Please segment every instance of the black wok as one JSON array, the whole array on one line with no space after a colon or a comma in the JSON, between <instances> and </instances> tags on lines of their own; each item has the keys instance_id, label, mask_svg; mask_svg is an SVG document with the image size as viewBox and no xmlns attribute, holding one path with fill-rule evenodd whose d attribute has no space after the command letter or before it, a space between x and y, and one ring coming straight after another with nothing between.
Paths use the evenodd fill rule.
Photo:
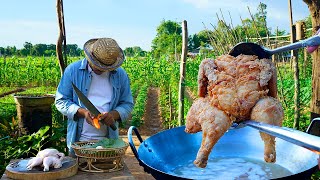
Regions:
<instances>
[{"instance_id":1,"label":"black wok","mask_svg":"<svg viewBox=\"0 0 320 180\"><path fill-rule=\"evenodd\" d=\"M163 131L152 136L143 141L137 129L132 125L128 131L128 137L131 148L137 159L146 172L150 173L157 179L244 179L300 179L310 179L311 175L317 170L317 161L318 155L304 148L290 143L276 137L276 143L277 159L275 164L264 163L264 145L260 137L259 131L249 127L245 127L237 129L231 129L222 136L214 147L209 157L207 168L202 169L194 166L193 163L202 140L202 133L190 134L184 132L185 127L183 126ZM137 151L134 145L132 138L132 129L141 143Z\"/></svg>"},{"instance_id":2,"label":"black wok","mask_svg":"<svg viewBox=\"0 0 320 180\"><path fill-rule=\"evenodd\" d=\"M229 53L229 55L231 55L235 57L241 54L252 55L257 55L260 59L265 58L269 58L274 54L291 50L293 50L309 46L318 46L320 43L320 35L315 35L305 40L294 43L271 50L254 43L248 42L243 42L239 43L232 48Z\"/></svg>"}]
</instances>

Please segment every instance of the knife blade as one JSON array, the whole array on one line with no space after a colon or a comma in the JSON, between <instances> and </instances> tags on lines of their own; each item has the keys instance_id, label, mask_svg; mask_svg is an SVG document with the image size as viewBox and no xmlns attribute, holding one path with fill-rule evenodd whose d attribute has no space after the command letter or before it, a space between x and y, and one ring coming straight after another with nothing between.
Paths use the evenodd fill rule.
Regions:
<instances>
[{"instance_id":1,"label":"knife blade","mask_svg":"<svg viewBox=\"0 0 320 180\"><path fill-rule=\"evenodd\" d=\"M73 83L72 82L72 86L81 102L85 105L88 110L96 117L98 117L102 114L100 112L92 103ZM118 128L113 124L109 126L111 127L111 129L115 130Z\"/></svg>"}]
</instances>

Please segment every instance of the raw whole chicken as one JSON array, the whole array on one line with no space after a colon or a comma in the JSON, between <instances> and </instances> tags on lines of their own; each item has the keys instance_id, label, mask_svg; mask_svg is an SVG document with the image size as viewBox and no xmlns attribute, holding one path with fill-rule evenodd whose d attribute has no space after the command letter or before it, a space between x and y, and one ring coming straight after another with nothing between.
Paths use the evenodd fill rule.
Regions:
<instances>
[{"instance_id":1,"label":"raw whole chicken","mask_svg":"<svg viewBox=\"0 0 320 180\"><path fill-rule=\"evenodd\" d=\"M54 156L60 158L62 158L63 159L65 155L63 154L65 153L62 153L55 149L48 148L40 151L39 151L37 155L35 156L38 157L39 157L43 159L44 158L50 156Z\"/></svg>"},{"instance_id":2,"label":"raw whole chicken","mask_svg":"<svg viewBox=\"0 0 320 180\"><path fill-rule=\"evenodd\" d=\"M202 142L195 161L194 162L195 165L202 168L206 167L209 155L213 147L222 135L229 129L233 122L238 122L249 119L274 125L281 126L283 118L283 110L281 104L277 99L276 70L270 59L258 59L257 56L249 55L240 55L236 57L228 55L223 55L215 59L206 59L202 61L199 67L198 78L198 92L199 98L195 100L188 112L186 120L186 126L185 131L189 133L203 132ZM260 133L261 137L265 144L264 151L264 158L266 162L275 162L276 158L275 141L274 137L264 133Z\"/></svg>"},{"instance_id":3,"label":"raw whole chicken","mask_svg":"<svg viewBox=\"0 0 320 180\"><path fill-rule=\"evenodd\" d=\"M42 165L43 161L43 159L39 157L32 157L28 162L26 167L28 170L32 170L34 167Z\"/></svg>"},{"instance_id":4,"label":"raw whole chicken","mask_svg":"<svg viewBox=\"0 0 320 180\"><path fill-rule=\"evenodd\" d=\"M62 160L63 160L65 156L64 153L62 153L55 149L51 149L49 148L47 149L46 149L39 151L37 155L29 160L26 167L28 170L32 170L35 166L42 166L44 167L44 171L48 171L50 166L52 166L55 168L60 168L62 165Z\"/></svg>"},{"instance_id":5,"label":"raw whole chicken","mask_svg":"<svg viewBox=\"0 0 320 180\"><path fill-rule=\"evenodd\" d=\"M43 161L43 167L44 167L43 171L49 171L50 166L51 167L58 168L62 167L62 163L61 159L58 158L54 156L48 156L44 158Z\"/></svg>"}]
</instances>

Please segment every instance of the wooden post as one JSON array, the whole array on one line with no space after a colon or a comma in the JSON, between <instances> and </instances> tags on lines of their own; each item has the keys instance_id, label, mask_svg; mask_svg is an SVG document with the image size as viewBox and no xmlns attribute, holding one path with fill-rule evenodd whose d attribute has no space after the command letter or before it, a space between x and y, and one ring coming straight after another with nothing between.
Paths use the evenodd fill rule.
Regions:
<instances>
[{"instance_id":1,"label":"wooden post","mask_svg":"<svg viewBox=\"0 0 320 180\"><path fill-rule=\"evenodd\" d=\"M293 50L292 52L291 50L291 56L293 65L294 75L294 83L295 87L294 96L294 102L295 106L294 119L293 128L299 129L300 110L300 96L299 98L300 90L299 72L298 57L298 52L297 50ZM290 25L291 31L291 43L297 42L296 41L296 30L294 24L293 26L292 13L292 9L291 0L288 0L289 8Z\"/></svg>"},{"instance_id":2,"label":"wooden post","mask_svg":"<svg viewBox=\"0 0 320 180\"><path fill-rule=\"evenodd\" d=\"M183 125L184 123L184 99L185 83L185 79L186 69L185 71L187 53L188 47L188 35L187 26L187 22L185 19L182 23L182 52L181 56L180 73L179 92L179 109L178 120L179 126Z\"/></svg>"},{"instance_id":3,"label":"wooden post","mask_svg":"<svg viewBox=\"0 0 320 180\"><path fill-rule=\"evenodd\" d=\"M59 33L56 48L56 52L59 63L61 75L62 76L65 69L67 65L66 46L66 37L64 20L63 7L63 0L57 0L57 5L56 3L57 11L58 21L59 29ZM64 43L64 47L63 48L64 52L64 56L63 57L62 47L62 43Z\"/></svg>"},{"instance_id":4,"label":"wooden post","mask_svg":"<svg viewBox=\"0 0 320 180\"><path fill-rule=\"evenodd\" d=\"M64 19L63 0L57 0L56 4L58 21L59 29L59 33L57 42L56 47L56 53L59 63L61 76L63 75L64 71L67 66L66 41L66 36ZM67 120L66 116L63 116L63 121ZM65 133L67 133L66 131L67 127L64 127L65 131ZM63 53L62 50L62 42L63 44ZM67 148L65 145L66 150Z\"/></svg>"},{"instance_id":5,"label":"wooden post","mask_svg":"<svg viewBox=\"0 0 320 180\"><path fill-rule=\"evenodd\" d=\"M171 123L173 119L173 113L172 102L172 98L171 87L169 83L169 89L168 87L169 95L169 117Z\"/></svg>"},{"instance_id":6,"label":"wooden post","mask_svg":"<svg viewBox=\"0 0 320 180\"><path fill-rule=\"evenodd\" d=\"M312 95L310 108L311 114L311 120L317 117L320 117L320 68L319 63L320 65L320 52L319 48L313 52L312 55ZM315 34L320 27L320 0L303 0L308 6L310 12L313 30L313 34Z\"/></svg>"},{"instance_id":7,"label":"wooden post","mask_svg":"<svg viewBox=\"0 0 320 180\"><path fill-rule=\"evenodd\" d=\"M304 57L303 72L303 77L306 78L307 67L308 63L308 53L306 47L304 50Z\"/></svg>"}]
</instances>

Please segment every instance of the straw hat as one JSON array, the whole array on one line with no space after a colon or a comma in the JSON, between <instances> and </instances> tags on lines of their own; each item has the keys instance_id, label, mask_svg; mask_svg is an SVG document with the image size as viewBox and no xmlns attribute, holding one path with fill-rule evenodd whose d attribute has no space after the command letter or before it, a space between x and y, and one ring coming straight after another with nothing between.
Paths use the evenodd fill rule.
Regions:
<instances>
[{"instance_id":1,"label":"straw hat","mask_svg":"<svg viewBox=\"0 0 320 180\"><path fill-rule=\"evenodd\" d=\"M97 38L95 39L91 39L87 41L84 45L84 50L87 61L88 60L89 64L102 71L111 71L119 67L123 62L125 58L122 50L114 39L110 38Z\"/></svg>"}]
</instances>

